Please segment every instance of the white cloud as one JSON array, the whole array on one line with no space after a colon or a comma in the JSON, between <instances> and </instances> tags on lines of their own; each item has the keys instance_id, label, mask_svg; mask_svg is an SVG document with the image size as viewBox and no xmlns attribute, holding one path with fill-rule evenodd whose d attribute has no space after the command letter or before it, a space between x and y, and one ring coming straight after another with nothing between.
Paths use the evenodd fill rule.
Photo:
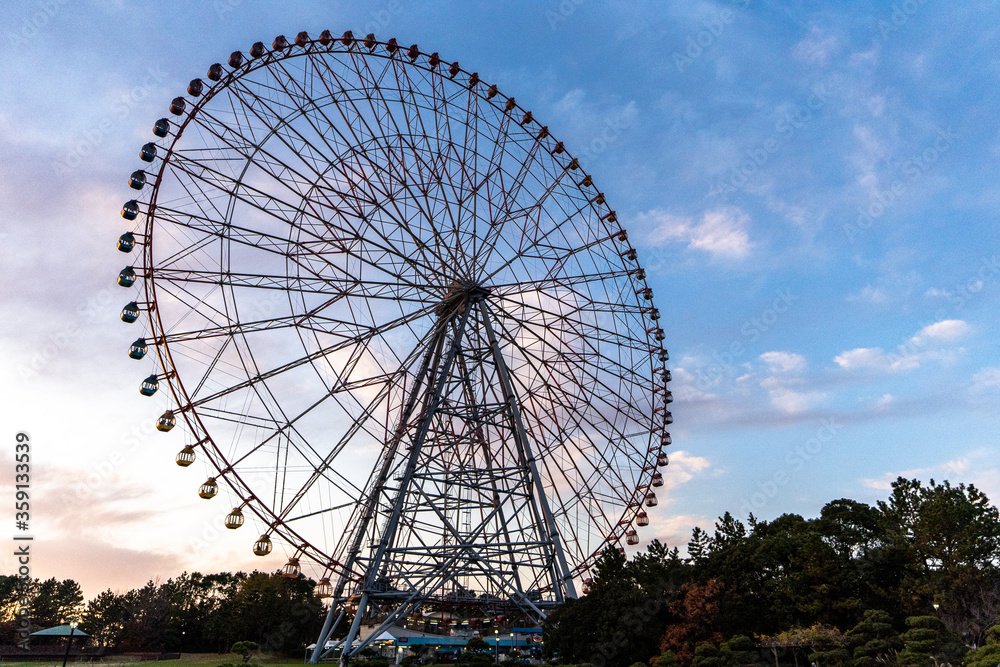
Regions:
<instances>
[{"instance_id":1,"label":"white cloud","mask_svg":"<svg viewBox=\"0 0 1000 667\"><path fill-rule=\"evenodd\" d=\"M951 294L948 290L940 289L932 287L925 292L925 296L933 298L945 298L950 296Z\"/></svg>"},{"instance_id":2,"label":"white cloud","mask_svg":"<svg viewBox=\"0 0 1000 667\"><path fill-rule=\"evenodd\" d=\"M874 368L885 368L889 365L888 360L888 355L880 348L857 348L852 350L846 351L834 357L834 361L845 370L852 370Z\"/></svg>"},{"instance_id":3,"label":"white cloud","mask_svg":"<svg viewBox=\"0 0 1000 667\"><path fill-rule=\"evenodd\" d=\"M806 366L806 361L803 356L795 353L779 351L770 351L760 355L760 359L767 364L771 373L783 373L800 372L804 370Z\"/></svg>"},{"instance_id":4,"label":"white cloud","mask_svg":"<svg viewBox=\"0 0 1000 667\"><path fill-rule=\"evenodd\" d=\"M838 44L837 38L833 36L824 37L819 29L814 26L810 31L809 36L797 43L792 50L793 57L798 61L810 64L826 65L831 55L836 51Z\"/></svg>"},{"instance_id":5,"label":"white cloud","mask_svg":"<svg viewBox=\"0 0 1000 667\"><path fill-rule=\"evenodd\" d=\"M673 215L660 209L654 209L638 216L639 224L648 230L646 241L651 245L656 246L671 242L686 243L689 249L700 250L715 256L730 259L738 259L746 257L754 245L750 240L747 229L751 218L739 209L730 205L704 212L699 222L693 218Z\"/></svg>"},{"instance_id":6,"label":"white cloud","mask_svg":"<svg viewBox=\"0 0 1000 667\"><path fill-rule=\"evenodd\" d=\"M664 480L666 489L669 490L689 481L697 474L711 466L707 458L692 455L683 450L672 451L668 452L669 464L668 468L664 470Z\"/></svg>"},{"instance_id":7,"label":"white cloud","mask_svg":"<svg viewBox=\"0 0 1000 667\"><path fill-rule=\"evenodd\" d=\"M974 375L972 379L973 381L971 389L974 392L980 392L986 390L1000 387L1000 367L989 367L982 370Z\"/></svg>"},{"instance_id":8,"label":"white cloud","mask_svg":"<svg viewBox=\"0 0 1000 667\"><path fill-rule=\"evenodd\" d=\"M825 398L825 394L817 392L804 392L794 388L803 384L805 380L796 376L806 369L807 363L804 357L796 353L781 351L769 351L758 356L766 364L771 375L760 381L760 387L766 390L772 406L782 412L789 415L800 414L808 410L811 406Z\"/></svg>"},{"instance_id":9,"label":"white cloud","mask_svg":"<svg viewBox=\"0 0 1000 667\"><path fill-rule=\"evenodd\" d=\"M877 347L848 350L834 357L834 361L844 370L870 370L895 372L915 369L928 360L948 360L957 351L962 351L961 348L951 350L942 348L940 343L953 343L968 334L973 329L969 324L961 320L945 320L926 326L891 353Z\"/></svg>"},{"instance_id":10,"label":"white cloud","mask_svg":"<svg viewBox=\"0 0 1000 667\"><path fill-rule=\"evenodd\" d=\"M993 500L1000 496L1000 473L996 466L995 451L990 448L982 448L968 451L957 457L924 467L898 471L888 471L877 477L860 479L862 486L883 491L889 491L893 482L900 477L907 479L917 479L927 484L931 478L941 482L948 479L954 486L960 483L973 484Z\"/></svg>"},{"instance_id":11,"label":"white cloud","mask_svg":"<svg viewBox=\"0 0 1000 667\"><path fill-rule=\"evenodd\" d=\"M873 287L869 285L862 289L859 293L848 296L847 300L850 302L867 302L880 305L888 302L889 298L887 292L883 289L879 287Z\"/></svg>"},{"instance_id":12,"label":"white cloud","mask_svg":"<svg viewBox=\"0 0 1000 667\"><path fill-rule=\"evenodd\" d=\"M874 410L883 410L887 408L894 401L894 397L890 394L886 393L876 400L873 406Z\"/></svg>"},{"instance_id":13,"label":"white cloud","mask_svg":"<svg viewBox=\"0 0 1000 667\"><path fill-rule=\"evenodd\" d=\"M971 326L963 320L944 320L927 326L920 330L916 336L911 339L914 343L920 343L928 339L941 340L951 342L963 337L971 330Z\"/></svg>"},{"instance_id":14,"label":"white cloud","mask_svg":"<svg viewBox=\"0 0 1000 667\"><path fill-rule=\"evenodd\" d=\"M809 393L803 393L795 391L786 387L776 387L769 390L772 405L776 408L788 414L799 414L804 412L815 402L823 396L821 394Z\"/></svg>"},{"instance_id":15,"label":"white cloud","mask_svg":"<svg viewBox=\"0 0 1000 667\"><path fill-rule=\"evenodd\" d=\"M870 198L874 199L881 193L882 185L879 176L879 167L889 158L890 150L886 143L877 136L875 130L871 127L863 125L856 125L852 131L858 144L851 159L858 171L856 178L858 184Z\"/></svg>"}]
</instances>

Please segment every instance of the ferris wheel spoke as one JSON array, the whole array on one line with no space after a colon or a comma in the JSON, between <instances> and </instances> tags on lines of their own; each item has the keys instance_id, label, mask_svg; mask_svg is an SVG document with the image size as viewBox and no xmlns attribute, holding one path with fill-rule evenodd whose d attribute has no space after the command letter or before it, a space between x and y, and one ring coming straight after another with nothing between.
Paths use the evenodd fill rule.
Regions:
<instances>
[{"instance_id":1,"label":"ferris wheel spoke","mask_svg":"<svg viewBox=\"0 0 1000 667\"><path fill-rule=\"evenodd\" d=\"M565 306L556 311L532 303L527 299L514 299L512 295L497 294L498 306L506 317L527 327L531 327L536 318L543 318L546 327L554 327L557 323L564 329L573 333L583 339L591 338L603 341L610 345L635 351L648 353L651 349L649 343L635 338L634 334L620 332L597 323L601 314L605 311L585 309L581 306ZM526 316L517 316L516 311L529 311ZM584 312L591 317L583 318ZM594 347L594 354L599 351ZM621 309L625 313L629 312L625 309ZM605 358L610 362L615 361Z\"/></svg>"},{"instance_id":2,"label":"ferris wheel spoke","mask_svg":"<svg viewBox=\"0 0 1000 667\"><path fill-rule=\"evenodd\" d=\"M585 381L592 401L595 397L616 415L621 408L620 401L613 401L619 397L620 388L607 386L603 374L597 374L587 365L580 364L576 367L586 376L580 380ZM496 318L500 331L500 335L512 349L516 349L532 368L532 371L537 377L540 373L539 366L545 366L545 361L539 357L539 353L519 343L517 336L506 328L505 322L516 321L516 318ZM543 348L549 350L548 355L558 358L563 352L560 348L556 347L549 338L538 334L529 327L519 327L519 331L523 333L530 333ZM605 418L603 427L593 423L589 424L600 432L609 427L613 428L619 436L624 434L613 423ZM524 395L531 401L535 392L530 387L524 386ZM603 389L603 392L594 392L595 388ZM515 373L514 376L524 383Z\"/></svg>"},{"instance_id":3,"label":"ferris wheel spoke","mask_svg":"<svg viewBox=\"0 0 1000 667\"><path fill-rule=\"evenodd\" d=\"M590 207L590 203L586 202L560 220L553 220L553 225L544 234L533 236L529 243L526 247L510 248L513 252L510 258L488 274L484 280L489 281L495 276L506 271L517 261L521 261L534 248L544 247L553 234L564 234L563 226L568 226L577 217L583 215L584 210ZM614 234L598 238L594 243L588 244L583 248L575 247L565 239L562 246L552 244L550 248L559 248L560 252L539 255L541 259L558 260L554 262L555 267L565 264L574 254L592 253L604 243L612 238ZM539 202L530 209L539 215L543 212ZM555 190L554 186L546 192L545 199ZM498 247L500 243L494 243L494 250ZM482 267L487 266L488 257ZM536 223L536 228L541 226Z\"/></svg>"},{"instance_id":4,"label":"ferris wheel spoke","mask_svg":"<svg viewBox=\"0 0 1000 667\"><path fill-rule=\"evenodd\" d=\"M511 299L516 295L532 292L543 292L547 290L567 290L571 291L578 286L594 283L600 285L610 280L617 280L627 278L630 272L622 270L605 273L586 273L570 274L564 273L535 280L528 280L513 282L491 283L492 293L495 297ZM620 301L601 301L600 306L617 307L624 305Z\"/></svg>"},{"instance_id":5,"label":"ferris wheel spoke","mask_svg":"<svg viewBox=\"0 0 1000 667\"><path fill-rule=\"evenodd\" d=\"M361 89L366 94L359 96L368 101L370 110L381 125L389 118L397 131L397 137L404 141L410 133L403 133L396 123L395 117L391 112L388 104L381 95L381 89L377 83ZM348 95L345 99L354 111L354 116L365 128L369 137L374 138L379 136L368 123L363 112L355 102L355 97ZM386 144L379 147L388 165L404 166L400 157ZM363 139L356 134L357 123L351 121L341 109L341 113L348 128L354 136L357 143L363 143ZM389 195L388 200L394 207L396 216L405 223L411 220L399 208L395 197ZM392 191L387 182L382 179L383 173L389 174L389 168L376 168L375 171L386 190ZM414 236L419 255L428 261L427 251L420 239ZM425 212L421 212L426 216L422 219L433 228L433 218ZM366 63L365 67L373 81L378 81ZM381 108L376 108L373 91L378 91L377 97ZM337 81L340 77L330 69L329 74ZM443 278L447 278L447 271L442 271L438 274ZM405 176L396 180L405 185L406 180ZM409 231L409 226L403 226L403 232ZM414 154L418 153L414 148Z\"/></svg>"},{"instance_id":6,"label":"ferris wheel spoke","mask_svg":"<svg viewBox=\"0 0 1000 667\"><path fill-rule=\"evenodd\" d=\"M373 398L340 439L321 460L315 467L312 474L277 516L284 520L319 480L326 477L327 473L332 473L355 489L359 498L365 493L349 479L333 467L333 463L358 432L366 429L366 422L375 414L377 407L383 403L391 388L391 383L386 382L379 393ZM332 395L328 393L289 423L294 423Z\"/></svg>"},{"instance_id":7,"label":"ferris wheel spoke","mask_svg":"<svg viewBox=\"0 0 1000 667\"><path fill-rule=\"evenodd\" d=\"M273 290L329 296L346 297L425 304L428 296L415 286L403 288L399 285L386 281L379 281L351 279L344 290L342 283L347 280L346 270L342 279L333 280L319 276L311 277L242 273L223 271L153 268L148 273L155 279L160 279L170 283L220 285L235 289L250 289Z\"/></svg>"},{"instance_id":8,"label":"ferris wheel spoke","mask_svg":"<svg viewBox=\"0 0 1000 667\"><path fill-rule=\"evenodd\" d=\"M190 404L190 407L195 408L210 403L236 391L249 387L273 377L347 348L352 345L357 344L357 337L348 337L334 344L325 347L229 387ZM358 326L358 331L366 331L366 337L383 336L388 332L428 315L428 309L411 313L382 326L374 327L366 327Z\"/></svg>"},{"instance_id":9,"label":"ferris wheel spoke","mask_svg":"<svg viewBox=\"0 0 1000 667\"><path fill-rule=\"evenodd\" d=\"M330 243L305 227L292 221L295 216L287 213L296 213L329 227L329 222L302 209L296 209L291 204L238 181L230 180L233 190L230 196L267 214L281 222L297 228L319 242ZM187 217L191 228L200 229L194 222L205 222L208 226L206 233L215 233L221 237L240 242L252 247L270 250L275 253L285 255L289 241L277 236L227 223L222 223L199 216L192 216L182 211L166 210L179 217ZM432 274L438 273L434 268L416 262L410 255L388 243L373 243L371 239L365 239L344 228L337 228L336 232L345 234L338 239L341 244L346 240L364 241L365 246L370 247L370 252L385 252L405 262L407 266ZM381 271L382 267L363 253L351 253L352 257L370 264L373 268ZM193 169L184 167L185 161L178 157L178 169L187 173L194 178L200 178ZM220 172L212 172L223 180L230 178ZM265 240L272 242L271 247L260 242ZM219 230L212 230L211 226L220 226ZM354 240L347 234L355 234ZM268 206L268 202L273 202L273 207Z\"/></svg>"},{"instance_id":10,"label":"ferris wheel spoke","mask_svg":"<svg viewBox=\"0 0 1000 667\"><path fill-rule=\"evenodd\" d=\"M296 174L300 180L299 182L303 184L308 184L311 182L302 175L295 172L285 163L272 157L265 151L258 146L254 146L254 154L259 153L272 158L275 162L275 164ZM274 135L278 137L289 149L295 151L298 147L290 143L285 139L285 135L279 131L279 127L287 127L291 124L285 122L274 124L273 131ZM287 185L287 178L282 174L272 172L271 176L280 184L284 186L297 196L301 196L301 192ZM324 195L324 198L327 202L330 208L338 214L342 213L340 209L335 203L331 201ZM297 134L302 144L311 146L304 136ZM376 195L380 194L383 198L391 194L386 184L386 190L381 193L375 193ZM329 226L329 222L317 214L312 216ZM289 203L281 202L287 210L295 210ZM241 182L233 182L234 189L241 186L245 187L245 184ZM301 108L297 110L304 116L308 118L308 114L305 110ZM376 201L375 197L370 199L364 203L374 205ZM412 257L408 254L402 254L399 256L404 257L412 262ZM265 123L267 122L263 115L257 114L261 121ZM397 215L403 216L403 213L396 207ZM353 214L363 217L359 209ZM337 229L337 233L342 233L344 229ZM321 173L317 172L317 178L321 177ZM281 211L282 207L280 205L277 210ZM353 133L353 125L349 125ZM238 147L234 145L233 148L238 150ZM261 208L258 203L257 208ZM305 214L304 209L301 213ZM248 153L247 158L251 156ZM263 164L267 164L265 161ZM391 196L388 198L391 200Z\"/></svg>"},{"instance_id":11,"label":"ferris wheel spoke","mask_svg":"<svg viewBox=\"0 0 1000 667\"><path fill-rule=\"evenodd\" d=\"M419 99L409 76L409 70L401 62L391 60L396 71L397 90L401 101L402 114L406 125L407 132L401 135L407 142L411 150L411 155L419 174L430 173L433 188L436 185L446 204L448 200L442 176L446 171L440 144L432 146L422 112L426 103L423 98ZM435 215L430 211L433 207L429 187L421 193L427 207L420 206L421 212L429 223L433 234L439 246L447 252L447 262L457 266L462 266L463 272L467 269L464 265L464 254L458 245L461 241L459 233L459 225L450 206L443 206L440 210L447 219L442 222L450 222L455 243L455 248L443 242L442 234L434 226ZM436 105L436 99L432 99L430 107L435 117L435 131L439 126ZM422 141L427 158L423 157L417 145L417 141ZM398 125L393 118L395 128L400 131ZM420 182L426 182L427 178L422 178Z\"/></svg>"}]
</instances>

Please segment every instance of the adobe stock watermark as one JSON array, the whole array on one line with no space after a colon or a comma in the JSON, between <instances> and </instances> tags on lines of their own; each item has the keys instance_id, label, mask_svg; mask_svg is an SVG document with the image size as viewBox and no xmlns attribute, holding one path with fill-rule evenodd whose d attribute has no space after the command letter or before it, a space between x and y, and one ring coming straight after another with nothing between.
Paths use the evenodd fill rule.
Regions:
<instances>
[{"instance_id":1,"label":"adobe stock watermark","mask_svg":"<svg viewBox=\"0 0 1000 667\"><path fill-rule=\"evenodd\" d=\"M89 469L80 474L74 484L64 487L61 496L61 502L71 505L75 505L90 500L96 491L106 486L108 482L112 480L115 472L126 459L126 454L135 450L141 445L147 443L152 435L158 433L152 420L148 419L132 426L126 434L122 436L120 447L110 452L103 460L92 462Z\"/></svg>"},{"instance_id":2,"label":"adobe stock watermark","mask_svg":"<svg viewBox=\"0 0 1000 667\"><path fill-rule=\"evenodd\" d=\"M735 22L738 12L727 7L717 11L712 17L703 21L702 28L687 35L684 48L678 50L674 50L671 56L678 72L682 73L715 45L726 31L728 26ZM739 11L745 9L750 5L750 0L735 0L734 4Z\"/></svg>"},{"instance_id":3,"label":"adobe stock watermark","mask_svg":"<svg viewBox=\"0 0 1000 667\"><path fill-rule=\"evenodd\" d=\"M143 83L122 94L111 103L109 114L86 129L69 142L66 154L52 164L52 169L59 178L65 178L81 165L86 157L92 154L113 132L116 126L129 116L135 107L146 100L158 84L167 79L167 73L149 66Z\"/></svg>"},{"instance_id":4,"label":"adobe stock watermark","mask_svg":"<svg viewBox=\"0 0 1000 667\"><path fill-rule=\"evenodd\" d=\"M787 312L800 297L794 294L788 289L778 290L770 306L762 310L759 314L744 321L740 327L740 338L733 340L727 348L722 351L716 350L712 351L712 359L718 364L707 371L701 368L695 369L694 373L696 386L701 391L706 391L712 387L717 379L736 366L740 358L749 351L745 343L755 343L778 322L781 315Z\"/></svg>"},{"instance_id":5,"label":"adobe stock watermark","mask_svg":"<svg viewBox=\"0 0 1000 667\"><path fill-rule=\"evenodd\" d=\"M8 46L14 49L24 48L28 43L37 37L50 22L58 16L64 6L69 4L69 0L42 0L34 4L34 9L29 16L25 17L18 28L17 32L7 31L7 38Z\"/></svg>"},{"instance_id":6,"label":"adobe stock watermark","mask_svg":"<svg viewBox=\"0 0 1000 667\"><path fill-rule=\"evenodd\" d=\"M888 19L880 19L877 25L879 33L883 41L887 41L893 34L899 32L910 20L918 11L920 7L926 4L928 0L902 0L891 5L892 11Z\"/></svg>"},{"instance_id":7,"label":"adobe stock watermark","mask_svg":"<svg viewBox=\"0 0 1000 667\"><path fill-rule=\"evenodd\" d=\"M810 94L792 109L787 110L775 123L772 133L765 139L752 148L748 149L746 157L739 167L732 170L709 190L710 196L734 193L744 189L752 176L765 167L770 161L772 156L776 154L803 128L820 115L821 110L825 107L834 91L830 84L821 82L812 86Z\"/></svg>"},{"instance_id":8,"label":"adobe stock watermark","mask_svg":"<svg viewBox=\"0 0 1000 667\"><path fill-rule=\"evenodd\" d=\"M555 10L550 9L545 11L544 15L549 25L551 30L555 31L574 14L579 6L583 4L585 0L561 0L557 5Z\"/></svg>"},{"instance_id":9,"label":"adobe stock watermark","mask_svg":"<svg viewBox=\"0 0 1000 667\"><path fill-rule=\"evenodd\" d=\"M740 507L741 516L748 516L756 510L760 510L772 499L793 479L794 475L800 471L811 461L821 454L823 450L837 435L843 427L832 418L823 419L813 436L786 453L783 467L778 468L770 477L757 483L758 490L743 501Z\"/></svg>"},{"instance_id":10,"label":"adobe stock watermark","mask_svg":"<svg viewBox=\"0 0 1000 667\"><path fill-rule=\"evenodd\" d=\"M31 602L27 595L32 581L31 574L31 545L34 537L28 533L31 520L31 477L32 441L28 432L20 431L14 435L14 481L14 526L18 532L13 535L14 547L14 555L17 560L17 575L16 591L18 595L15 620L17 645L24 650L29 647L31 624Z\"/></svg>"},{"instance_id":11,"label":"adobe stock watermark","mask_svg":"<svg viewBox=\"0 0 1000 667\"><path fill-rule=\"evenodd\" d=\"M1000 255L992 255L982 257L976 270L970 277L955 287L953 291L948 292L944 294L955 311L961 310L964 306L981 292L987 281L1000 274ZM934 313L937 320L943 319L946 313L943 308Z\"/></svg>"},{"instance_id":12,"label":"adobe stock watermark","mask_svg":"<svg viewBox=\"0 0 1000 667\"><path fill-rule=\"evenodd\" d=\"M959 138L950 127L946 130L937 130L937 136L932 144L923 149L920 153L905 160L898 166L903 176L893 180L889 187L876 193L868 204L858 209L858 216L854 223L846 223L843 227L843 231L848 241L852 242L864 232L868 230L909 192L913 184L920 180L952 147Z\"/></svg>"},{"instance_id":13,"label":"adobe stock watermark","mask_svg":"<svg viewBox=\"0 0 1000 667\"><path fill-rule=\"evenodd\" d=\"M600 130L575 156L584 164L604 153L608 147L619 140L625 131L634 126L636 111L634 102L629 102L622 110L612 116L605 118L601 125Z\"/></svg>"},{"instance_id":14,"label":"adobe stock watermark","mask_svg":"<svg viewBox=\"0 0 1000 667\"><path fill-rule=\"evenodd\" d=\"M75 318L68 321L57 331L37 341L32 358L18 367L18 374L21 381L26 381L36 376L61 355L64 350L84 331L86 325L96 320L104 308L112 303L112 292L110 288L105 288L92 297L79 307Z\"/></svg>"}]
</instances>

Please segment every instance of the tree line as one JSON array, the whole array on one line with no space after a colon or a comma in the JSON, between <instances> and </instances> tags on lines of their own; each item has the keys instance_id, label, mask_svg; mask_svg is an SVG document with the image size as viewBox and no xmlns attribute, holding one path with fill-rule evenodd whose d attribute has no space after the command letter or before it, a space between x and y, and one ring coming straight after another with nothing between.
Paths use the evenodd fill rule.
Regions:
<instances>
[{"instance_id":1,"label":"tree line","mask_svg":"<svg viewBox=\"0 0 1000 667\"><path fill-rule=\"evenodd\" d=\"M609 667L738 667L748 665L769 667L926 667L944 664L990 667L1000 664L1000 513L976 487L901 479L894 481L888 498L872 506L845 498L828 503L816 519L787 514L765 522L751 515L745 524L726 512L710 532L695 527L684 554L657 541L630 560L615 549L608 549L595 565L590 593L555 609L544 624L545 652L551 661ZM323 621L323 603L312 595L314 582L304 577L289 580L278 573L188 573L123 593L106 590L86 603L79 585L71 579L23 582L14 576L0 576L0 644L14 644L21 603L27 602L32 631L74 621L101 646L120 651L152 650L225 653L237 641L255 641L265 650L300 655L303 646L315 640Z\"/></svg>"},{"instance_id":2,"label":"tree line","mask_svg":"<svg viewBox=\"0 0 1000 667\"><path fill-rule=\"evenodd\" d=\"M263 650L301 655L302 647L318 636L323 618L323 603L312 595L315 582L305 577L285 578L278 573L255 572L248 574L242 572L212 574L186 573L162 583L150 581L145 586L122 593L106 590L85 603L80 585L71 579L23 582L16 576L0 576L0 644L14 645L20 607L26 601L31 632L75 621L99 645L113 651L143 651L228 652L235 641L256 641Z\"/></svg>"},{"instance_id":3,"label":"tree line","mask_svg":"<svg viewBox=\"0 0 1000 667\"><path fill-rule=\"evenodd\" d=\"M1000 663L1000 513L975 486L900 479L893 483L889 497L873 506L847 499L830 501L813 520L789 513L764 522L751 515L745 524L727 513L718 519L712 533L695 527L685 555L656 541L630 560L613 548L606 551L596 565L590 594L562 604L549 617L544 627L545 649L549 657L565 663L591 663L598 667L625 667L638 663L660 667L736 667L742 665L805 667L922 667L947 663L991 667Z\"/></svg>"}]
</instances>

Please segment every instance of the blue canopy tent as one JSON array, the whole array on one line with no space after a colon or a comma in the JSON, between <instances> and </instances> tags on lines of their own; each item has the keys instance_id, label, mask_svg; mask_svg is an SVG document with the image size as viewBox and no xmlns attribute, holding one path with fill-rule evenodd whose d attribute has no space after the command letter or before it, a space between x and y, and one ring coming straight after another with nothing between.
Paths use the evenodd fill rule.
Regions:
<instances>
[{"instance_id":1,"label":"blue canopy tent","mask_svg":"<svg viewBox=\"0 0 1000 667\"><path fill-rule=\"evenodd\" d=\"M69 654L72 641L76 636L85 637L90 636L83 631L76 628L75 624L71 625L62 625L49 628L31 633L31 636L67 636L67 641L66 650L63 659L63 667L65 667Z\"/></svg>"}]
</instances>

